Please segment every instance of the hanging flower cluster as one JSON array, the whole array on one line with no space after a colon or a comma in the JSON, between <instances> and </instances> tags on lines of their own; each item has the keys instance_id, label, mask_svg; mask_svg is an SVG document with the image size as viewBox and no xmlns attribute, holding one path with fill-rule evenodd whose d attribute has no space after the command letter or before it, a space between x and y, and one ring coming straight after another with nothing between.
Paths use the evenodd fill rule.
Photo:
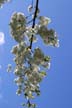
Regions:
<instances>
[{"instance_id":1,"label":"hanging flower cluster","mask_svg":"<svg viewBox=\"0 0 72 108\"><path fill-rule=\"evenodd\" d=\"M24 14L20 12L16 12L12 14L10 22L10 32L12 37L17 43L17 45L13 46L13 47L11 51L13 55L14 53L14 59L13 59L16 65L14 69L14 74L16 75L16 79L14 80L18 87L18 91L17 89L16 94L19 95L24 94L24 96L27 100L27 103L25 104L23 104L23 106L27 106L29 108L35 108L36 105L33 103L31 103L31 99L34 99L35 97L40 95L40 83L46 75L46 70L50 68L50 57L44 54L42 50L38 47L36 47L33 51L32 48L32 43L36 41L37 43L37 35L41 35L40 36L43 40L43 42L47 45L49 45L57 47L59 46L59 41L56 32L52 29L48 29L47 26L51 21L51 19L47 17L41 16L39 16L38 0L37 1L36 5L34 8L31 4L28 8L29 13L30 11L30 16L28 17L24 15ZM9 63L8 68L8 72L12 71L11 70L11 66ZM32 19L30 22L29 20L32 13ZM32 11L35 9L35 12ZM37 22L36 24L36 20L37 18Z\"/></svg>"}]
</instances>

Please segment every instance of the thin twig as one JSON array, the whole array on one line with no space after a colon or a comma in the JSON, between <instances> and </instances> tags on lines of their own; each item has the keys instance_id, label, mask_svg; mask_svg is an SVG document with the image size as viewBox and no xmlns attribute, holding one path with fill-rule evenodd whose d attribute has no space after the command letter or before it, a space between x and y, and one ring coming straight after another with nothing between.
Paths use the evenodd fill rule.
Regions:
<instances>
[{"instance_id":1,"label":"thin twig","mask_svg":"<svg viewBox=\"0 0 72 108\"><path fill-rule=\"evenodd\" d=\"M37 15L38 8L39 0L36 0L36 6L34 15L32 27L33 29L35 27L35 23ZM32 48L33 36L35 35L32 35L30 45L30 50Z\"/></svg>"}]
</instances>

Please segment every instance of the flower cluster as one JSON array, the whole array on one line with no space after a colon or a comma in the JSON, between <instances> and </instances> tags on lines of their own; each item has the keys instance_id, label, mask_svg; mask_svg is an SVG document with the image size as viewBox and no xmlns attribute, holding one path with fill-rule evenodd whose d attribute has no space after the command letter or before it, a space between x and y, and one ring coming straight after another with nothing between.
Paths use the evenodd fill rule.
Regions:
<instances>
[{"instance_id":1,"label":"flower cluster","mask_svg":"<svg viewBox=\"0 0 72 108\"><path fill-rule=\"evenodd\" d=\"M49 56L45 56L43 52L42 52L40 48L36 48L34 51L34 53L30 51L32 50L30 49L29 49L24 41L21 41L18 45L14 46L11 51L15 56L14 60L16 64L16 66L14 70L14 74L18 77L14 80L18 87L18 90L16 92L17 95L20 95L22 93L24 94L25 98L29 100L35 98L35 96L39 96L40 94L40 87L39 85L42 80L46 75L45 69L48 68L49 68L50 64L49 66L50 62L50 58ZM9 65L8 71L10 71L11 67L11 65ZM35 105L36 104L31 104L30 102L30 104L33 108ZM41 69L42 66L44 70ZM28 102L27 104L29 104Z\"/></svg>"},{"instance_id":2,"label":"flower cluster","mask_svg":"<svg viewBox=\"0 0 72 108\"><path fill-rule=\"evenodd\" d=\"M37 14L39 9L38 9L36 14L35 12L32 16L33 16L37 17L33 19L32 20L33 23L31 24L31 20L29 26L28 23L27 23L29 19L27 19L28 17L24 15L25 14L19 12L15 12L12 16L10 22L10 32L14 40L17 41L17 45L13 46L11 53L15 55L13 59L16 65L14 69L14 74L16 75L16 79L14 80L18 87L18 90L16 92L17 95L21 95L19 94L23 93L25 98L27 99L27 103L25 104L23 104L23 106L27 106L29 108L35 108L36 105L31 103L30 100L35 98L35 97L40 95L40 83L42 80L46 75L46 70L50 68L50 57L44 54L42 50L38 47L37 47L33 50L32 51L32 46L29 46L33 43L31 42L37 41L37 35L40 35L43 40L43 42L47 45L55 46L58 47L59 45L59 43L56 32L52 29L48 29L47 26L51 21L51 19L47 17L42 16L38 16ZM28 7L28 11L31 12L33 8L31 5ZM8 66L8 71L10 71L11 67L11 65ZM37 19L37 24L34 23L35 19ZM35 13L36 15L34 15ZM33 24L35 25L31 25ZM35 10L35 7L34 8Z\"/></svg>"},{"instance_id":3,"label":"flower cluster","mask_svg":"<svg viewBox=\"0 0 72 108\"><path fill-rule=\"evenodd\" d=\"M49 56L45 56L41 50L42 49L37 48L33 51L35 52L33 54L30 49L29 49L23 41L17 45L13 47L11 52L15 55L14 62L15 60L16 66L14 70L14 74L18 77L15 79L16 84L20 87L19 88L16 93L16 94L20 95L23 90L24 94L27 99L34 98L33 94L36 93L38 95L40 93L39 86L38 86L40 82L41 82L43 78L46 74L46 72L40 69L42 68L39 67L48 68L49 68L50 58Z\"/></svg>"},{"instance_id":4,"label":"flower cluster","mask_svg":"<svg viewBox=\"0 0 72 108\"><path fill-rule=\"evenodd\" d=\"M38 29L38 34L40 34L40 36L41 36L43 40L46 45L51 45L52 46L59 47L59 42L56 32L52 29L48 30L46 26L41 26L39 30Z\"/></svg>"},{"instance_id":5,"label":"flower cluster","mask_svg":"<svg viewBox=\"0 0 72 108\"><path fill-rule=\"evenodd\" d=\"M50 45L55 47L59 47L59 41L57 35L57 34L54 29L50 29L46 26L48 26L50 22L51 24L51 19L47 17L43 16L39 16L39 13L40 11L38 7L38 0L36 0L36 4L34 7L33 3L34 1L32 0L32 4L29 6L28 7L28 11L30 15L29 16L25 16L24 13L18 12L14 12L11 17L10 24L10 32L12 37L17 43L17 45L13 46L11 52L13 55L14 53L14 57L13 61L14 61L16 65L14 69L14 74L16 75L16 79L15 77L14 81L18 87L18 90L16 92L17 95L19 95L23 94L26 99L27 99L27 103L26 104L24 103L21 105L30 108L35 108L37 104L31 103L31 100L35 98L35 97L40 95L40 83L46 75L46 70L50 68L50 56L45 55L43 52L39 47L35 47L34 51L33 49L32 51L32 44L33 42L37 42L38 39L37 35L40 35L41 39L42 38L45 45ZM11 0L0 0L0 8L2 7L5 2L9 2ZM7 71L10 72L12 71L12 67L9 63Z\"/></svg>"},{"instance_id":6,"label":"flower cluster","mask_svg":"<svg viewBox=\"0 0 72 108\"><path fill-rule=\"evenodd\" d=\"M24 39L24 34L26 27L26 19L24 14L19 12L18 13L17 12L13 13L13 14L11 18L10 25L12 37L18 42L22 42L20 41Z\"/></svg>"}]
</instances>

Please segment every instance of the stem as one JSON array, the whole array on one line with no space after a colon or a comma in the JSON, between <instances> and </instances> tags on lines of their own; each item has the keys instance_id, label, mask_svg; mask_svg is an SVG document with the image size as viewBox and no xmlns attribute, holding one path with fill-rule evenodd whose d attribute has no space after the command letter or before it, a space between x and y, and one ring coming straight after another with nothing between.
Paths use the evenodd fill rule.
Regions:
<instances>
[{"instance_id":1,"label":"stem","mask_svg":"<svg viewBox=\"0 0 72 108\"><path fill-rule=\"evenodd\" d=\"M36 6L34 14L33 22L32 27L33 29L35 27L35 23L37 15L38 8L39 0L36 0ZM33 36L35 35L32 35L30 45L30 50L32 48Z\"/></svg>"}]
</instances>

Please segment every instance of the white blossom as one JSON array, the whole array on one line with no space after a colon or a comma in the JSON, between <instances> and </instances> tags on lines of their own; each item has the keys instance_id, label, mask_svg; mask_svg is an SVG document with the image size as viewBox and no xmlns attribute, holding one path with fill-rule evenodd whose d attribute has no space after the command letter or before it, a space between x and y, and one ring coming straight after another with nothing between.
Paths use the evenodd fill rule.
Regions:
<instances>
[{"instance_id":1,"label":"white blossom","mask_svg":"<svg viewBox=\"0 0 72 108\"><path fill-rule=\"evenodd\" d=\"M59 47L60 46L59 41L58 39L55 45L57 47Z\"/></svg>"},{"instance_id":2,"label":"white blossom","mask_svg":"<svg viewBox=\"0 0 72 108\"><path fill-rule=\"evenodd\" d=\"M28 7L28 12L32 12L33 7L34 6L30 5Z\"/></svg>"},{"instance_id":3,"label":"white blossom","mask_svg":"<svg viewBox=\"0 0 72 108\"><path fill-rule=\"evenodd\" d=\"M11 72L12 70L12 65L10 64L8 64L7 72Z\"/></svg>"},{"instance_id":4,"label":"white blossom","mask_svg":"<svg viewBox=\"0 0 72 108\"><path fill-rule=\"evenodd\" d=\"M49 24L50 22L51 24L51 19L47 17L41 16L39 18L39 23L41 26L45 26Z\"/></svg>"}]
</instances>

